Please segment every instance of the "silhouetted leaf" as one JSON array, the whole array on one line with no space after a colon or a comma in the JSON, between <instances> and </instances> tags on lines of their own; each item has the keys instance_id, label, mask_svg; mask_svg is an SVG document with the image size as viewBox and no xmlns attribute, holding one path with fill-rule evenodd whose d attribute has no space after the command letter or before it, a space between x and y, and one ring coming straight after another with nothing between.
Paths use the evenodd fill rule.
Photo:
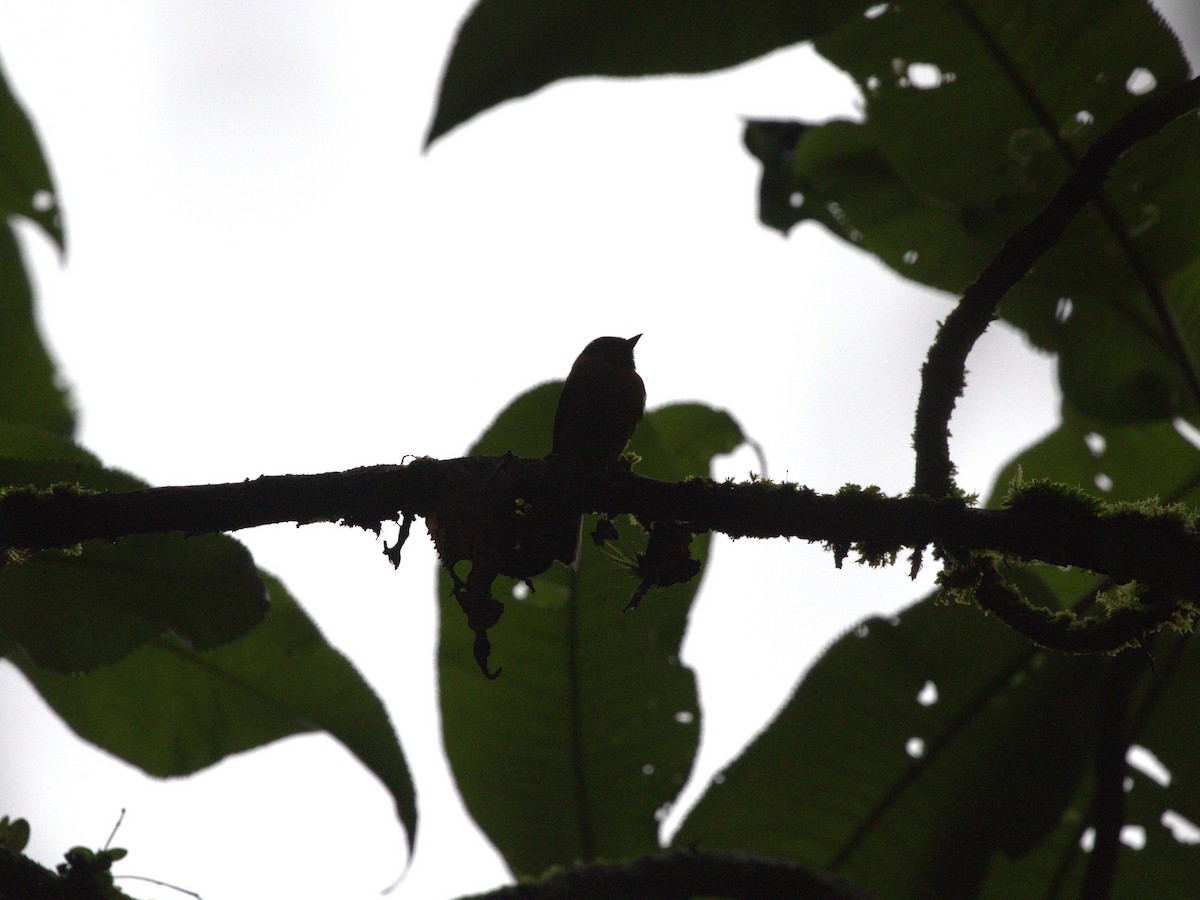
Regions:
<instances>
[{"instance_id":1,"label":"silhouetted leaf","mask_svg":"<svg viewBox=\"0 0 1200 900\"><path fill-rule=\"evenodd\" d=\"M0 569L0 629L22 646L39 665L65 673L77 673L112 663L167 630L199 649L211 649L244 634L260 622L266 610L266 595L250 554L239 542L225 535L204 535L187 538L177 533L128 537L116 543L97 539L70 551L45 550ZM17 459L0 457L0 484L43 488L67 482L92 490L131 490L146 486L132 476L91 463L60 459ZM73 446L63 440L56 451L70 455Z\"/></svg>"},{"instance_id":2,"label":"silhouetted leaf","mask_svg":"<svg viewBox=\"0 0 1200 900\"><path fill-rule=\"evenodd\" d=\"M394 799L398 817L407 830L410 850L417 823L414 788L404 756L382 703L348 660L327 643L316 627L276 579L263 575L272 603L261 625L240 638L214 650L198 651L171 635L160 636L112 666L79 676L65 676L40 667L21 651L11 657L44 698L78 735L157 777L188 775L232 755L293 734L323 730L344 745L381 780Z\"/></svg>"},{"instance_id":3,"label":"silhouetted leaf","mask_svg":"<svg viewBox=\"0 0 1200 900\"><path fill-rule=\"evenodd\" d=\"M439 584L442 614L439 659L445 744L457 783L470 812L519 875L582 859L614 858L656 849L659 812L670 804L688 777L697 745L699 714L693 674L677 658L697 582L650 592L635 611L621 612L637 582L628 568L605 552L633 557L645 547L645 533L621 519L614 551L601 552L585 535L583 560L577 573L558 565L533 580L533 591L518 601L512 580L497 580L493 593L507 605L501 623L491 630L493 657L504 669L497 681L485 680L473 660L471 638L443 575ZM642 457L638 472L666 479L706 473L713 454L730 452L743 438L729 415L690 403L653 412L644 419L630 447ZM516 399L471 450L472 454L542 455L547 452L560 383L541 386ZM705 559L707 536L694 539L691 553Z\"/></svg>"},{"instance_id":4,"label":"silhouetted leaf","mask_svg":"<svg viewBox=\"0 0 1200 900\"><path fill-rule=\"evenodd\" d=\"M810 39L844 19L857 15L872 4L867 0L827 0L821 3L799 4L769 0L705 0L689 2L671 0L479 0L463 22L443 76L436 113L427 138L428 143L477 114L504 101L526 95L556 80L583 75L633 76L662 73L699 73L736 65L776 49Z\"/></svg>"},{"instance_id":5,"label":"silhouetted leaf","mask_svg":"<svg viewBox=\"0 0 1200 900\"><path fill-rule=\"evenodd\" d=\"M878 16L853 18L816 39L816 49L855 78L864 94L863 122L836 121L817 126L775 121L748 123L745 142L763 163L760 217L783 231L806 219L818 220L836 234L873 253L903 276L959 294L1015 231L1036 216L1093 140L1150 93L1185 81L1189 70L1175 37L1145 0L1089 0L1031 5L992 0L967 3L925 2L881 4ZM1032 272L1006 297L1000 312L1042 346L1059 352L1062 389L1080 411L1115 422L1160 420L1197 407L1187 393L1179 360L1167 350L1164 330L1113 231L1094 208L1086 210ZM1200 346L1200 281L1200 222L1192 210L1200 187L1200 120L1188 115L1125 156L1106 183L1106 196L1123 224L1118 229L1170 300L1194 355Z\"/></svg>"},{"instance_id":6,"label":"silhouetted leaf","mask_svg":"<svg viewBox=\"0 0 1200 900\"><path fill-rule=\"evenodd\" d=\"M69 437L74 431L74 416L65 390L60 386L55 369L41 340L33 313L33 300L24 261L10 224L0 221L0 423L38 428L55 435Z\"/></svg>"},{"instance_id":7,"label":"silhouetted leaf","mask_svg":"<svg viewBox=\"0 0 1200 900\"><path fill-rule=\"evenodd\" d=\"M2 71L0 71L0 147L4 148L0 156L0 219L13 215L19 215L37 223L62 251L65 243L58 200L47 163L36 136L32 123L12 93Z\"/></svg>"},{"instance_id":8,"label":"silhouetted leaf","mask_svg":"<svg viewBox=\"0 0 1200 900\"><path fill-rule=\"evenodd\" d=\"M776 719L708 789L674 838L674 845L738 849L790 857L845 876L890 898L974 897L996 855L1029 853L1055 828L1084 775L1094 737L1095 714L1107 658L1076 657L1036 652L1025 639L971 607L940 605L929 599L910 607L895 620L869 619L837 642L813 665Z\"/></svg>"},{"instance_id":9,"label":"silhouetted leaf","mask_svg":"<svg viewBox=\"0 0 1200 900\"><path fill-rule=\"evenodd\" d=\"M0 625L40 666L71 674L113 663L158 635L168 631L198 650L212 649L246 633L262 620L268 601L251 556L241 543L225 535L202 535L188 538L177 533L128 537L117 542L90 541L76 551L42 551L21 562L8 564L0 574Z\"/></svg>"}]
</instances>

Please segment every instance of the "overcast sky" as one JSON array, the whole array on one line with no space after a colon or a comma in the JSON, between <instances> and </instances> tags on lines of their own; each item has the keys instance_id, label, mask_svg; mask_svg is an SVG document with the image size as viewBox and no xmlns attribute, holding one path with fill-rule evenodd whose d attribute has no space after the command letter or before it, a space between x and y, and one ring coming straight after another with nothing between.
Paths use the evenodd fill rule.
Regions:
<instances>
[{"instance_id":1,"label":"overcast sky","mask_svg":"<svg viewBox=\"0 0 1200 900\"><path fill-rule=\"evenodd\" d=\"M696 399L730 410L766 451L771 473L830 491L850 481L902 492L911 482L910 437L920 361L951 299L909 284L808 224L785 240L755 222L756 166L740 146L741 117L855 115L854 86L800 48L713 77L562 84L487 114L420 153L443 61L466 4L233 0L85 3L45 0L0 6L0 61L39 129L59 185L70 245L63 263L35 231L22 229L37 278L42 325L82 412L82 440L106 461L160 484L207 483L399 461L405 454L459 456L513 395L563 375L591 337L645 333L637 350L651 405ZM129 811L116 843L132 850L118 871L162 878L212 899L249 897L374 897L402 871L402 838L386 794L338 745L320 735L289 739L182 781L157 783L73 738L7 663L0 666L5 721L0 812L29 818L34 856L49 865L71 844L102 845L123 806ZM330 526L272 527L241 534L261 564L280 575L332 642L351 658L387 703L415 772L422 818L419 854L399 897L451 896L501 884L505 869L458 805L439 751L434 671L434 553L416 534L396 574L371 536ZM929 590L931 572L915 585L897 571L835 570L829 554L800 543L717 541L684 649L699 670L706 729L691 797L767 720L813 655L864 614L896 610ZM971 356L971 383L952 425L962 487L985 493L998 466L1057 422L1051 363L998 325ZM718 475L743 477L758 465L747 451L720 461ZM130 881L134 896L179 896Z\"/></svg>"}]
</instances>

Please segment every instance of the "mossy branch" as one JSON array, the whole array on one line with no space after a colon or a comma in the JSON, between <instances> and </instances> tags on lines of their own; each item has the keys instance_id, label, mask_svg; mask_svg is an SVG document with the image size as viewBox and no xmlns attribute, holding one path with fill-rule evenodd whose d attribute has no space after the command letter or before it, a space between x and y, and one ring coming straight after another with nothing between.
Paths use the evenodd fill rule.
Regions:
<instances>
[{"instance_id":1,"label":"mossy branch","mask_svg":"<svg viewBox=\"0 0 1200 900\"><path fill-rule=\"evenodd\" d=\"M965 363L970 350L995 317L1000 300L1051 249L1077 214L1097 196L1111 168L1126 151L1200 105L1200 76L1162 93L1136 107L1095 141L1040 214L1009 239L964 295L942 324L922 368L922 385L917 407L913 441L917 457L913 493L936 497L948 495L953 489L953 467L949 452L949 420L965 384Z\"/></svg>"},{"instance_id":2,"label":"mossy branch","mask_svg":"<svg viewBox=\"0 0 1200 900\"><path fill-rule=\"evenodd\" d=\"M872 566L891 562L902 549L934 544L950 562L944 577L950 587L965 590L1005 622L1041 644L1075 652L1110 650L1138 640L1147 632L1188 613L1181 599L1200 595L1200 541L1191 515L1182 508L1145 504L1107 505L1076 489L1044 482L1019 486L1002 510L977 509L958 498L890 497L875 488L846 487L831 495L796 485L765 482L715 483L703 478L671 483L622 472L584 475L553 460L508 457L418 458L405 465L386 465L318 475L270 476L234 484L155 488L125 492L91 493L64 485L46 490L12 489L0 497L0 540L13 558L32 550L69 547L83 541L171 531L198 534L283 522L335 521L377 531L385 521L424 516L447 565L469 558L478 572L479 628L483 632L499 612L485 616L488 586L497 573L525 579L546 570L554 557L543 549L539 521L556 528L583 512L632 515L649 528L658 522L684 533L720 532L735 538L797 538L826 544L839 564L850 553ZM1119 584L1136 582L1152 600L1134 602L1100 617L1084 619L1028 604L981 553L1016 561L1075 567L1106 575Z\"/></svg>"}]
</instances>

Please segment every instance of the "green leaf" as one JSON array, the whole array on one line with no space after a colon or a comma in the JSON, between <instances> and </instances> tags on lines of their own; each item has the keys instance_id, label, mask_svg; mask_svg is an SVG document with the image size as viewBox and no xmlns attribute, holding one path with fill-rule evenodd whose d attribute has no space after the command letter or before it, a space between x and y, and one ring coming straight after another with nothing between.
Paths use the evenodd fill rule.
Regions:
<instances>
[{"instance_id":1,"label":"green leaf","mask_svg":"<svg viewBox=\"0 0 1200 900\"><path fill-rule=\"evenodd\" d=\"M1156 655L1162 678L1151 680L1145 707L1149 711L1133 735L1134 745L1150 750L1163 765L1168 784L1153 780L1141 771L1129 771L1134 784L1128 794L1127 821L1146 830L1146 847L1142 850L1122 853L1115 896L1167 896L1181 884L1200 884L1200 857L1196 845L1200 823L1200 759L1195 749L1200 746L1200 722L1194 713L1200 706L1200 643L1190 635L1165 641ZM1178 838L1163 817L1168 811L1190 823L1193 832L1182 831Z\"/></svg>"},{"instance_id":2,"label":"green leaf","mask_svg":"<svg viewBox=\"0 0 1200 900\"><path fill-rule=\"evenodd\" d=\"M0 221L0 421L6 424L32 426L61 437L69 437L74 431L74 415L65 390L60 386L54 366L42 342L34 319L32 294L23 258L10 224Z\"/></svg>"},{"instance_id":3,"label":"green leaf","mask_svg":"<svg viewBox=\"0 0 1200 900\"><path fill-rule=\"evenodd\" d=\"M19 215L37 223L62 251L66 248L57 196L47 163L36 136L32 123L12 93L5 77L0 70L0 149L0 218Z\"/></svg>"},{"instance_id":4,"label":"green leaf","mask_svg":"<svg viewBox=\"0 0 1200 900\"><path fill-rule=\"evenodd\" d=\"M250 554L239 542L225 535L183 536L183 534L133 536L117 542L91 541L72 551L46 550L7 564L0 572L0 630L17 643L41 666L67 674L87 671L116 661L167 630L199 649L211 649L244 634L260 622L266 610L266 595ZM140 480L119 471L72 459L16 459L0 457L0 485L45 487L66 482L92 490L130 490L146 486ZM72 457L79 448L62 439L56 448L48 445L46 451Z\"/></svg>"},{"instance_id":5,"label":"green leaf","mask_svg":"<svg viewBox=\"0 0 1200 900\"><path fill-rule=\"evenodd\" d=\"M1160 635L1146 649L1156 662L1149 683L1131 718L1130 738L1134 746L1147 749L1163 764L1168 780L1165 785L1130 767L1126 822L1143 832L1146 844L1139 850L1122 850L1113 896L1170 896L1180 884L1200 883L1200 860L1195 851L1196 834L1185 829L1176 838L1168 824L1180 821L1200 824L1200 765L1194 749L1200 744L1200 729L1193 712L1200 700L1200 648L1193 636ZM1064 403L1062 426L1017 456L998 476L989 504L997 507L1014 479L1056 478L1111 501L1134 501L1148 497L1200 506L1200 451L1170 424L1118 426L1088 418ZM1085 826L1092 788L1089 782L1072 805L1071 819L1035 852L1018 861L996 860L989 875L990 897L1017 897L1017 886L1061 878L1060 896L1078 896L1088 857L1079 847L1079 833ZM1040 584L1046 605L1071 606L1101 586L1102 580L1094 575L1047 566L1027 566L1018 571L1024 584Z\"/></svg>"},{"instance_id":6,"label":"green leaf","mask_svg":"<svg viewBox=\"0 0 1200 900\"><path fill-rule=\"evenodd\" d=\"M0 421L0 457L4 458L5 471L0 472L0 483L7 484L43 483L50 484L59 481L75 482L75 478L56 478L48 482L36 480L26 482L15 476L15 466L37 460L69 461L99 467L99 461L94 454L77 444L67 436L49 431L37 426Z\"/></svg>"},{"instance_id":7,"label":"green leaf","mask_svg":"<svg viewBox=\"0 0 1200 900\"><path fill-rule=\"evenodd\" d=\"M827 0L821 3L798 4L773 0L707 0L699 3L680 0L480 0L462 24L444 74L437 109L427 139L427 144L475 115L506 100L524 96L559 79L587 75L630 76L664 73L699 73L736 65L784 46L806 41L870 6L869 0Z\"/></svg>"},{"instance_id":8,"label":"green leaf","mask_svg":"<svg viewBox=\"0 0 1200 900\"><path fill-rule=\"evenodd\" d=\"M1155 664L1133 704L1131 738L1139 767L1127 766L1124 778L1126 786L1124 828L1133 840L1139 835L1145 843L1137 849L1122 847L1117 863L1112 897L1168 897L1177 895L1181 885L1200 884L1200 858L1196 846L1200 816L1200 773L1195 750L1200 740L1200 728L1193 713L1200 698L1200 645L1190 636L1170 635L1153 649ZM1066 812L1061 827L1033 852L1018 859L994 858L983 896L1000 899L1046 897L1048 884L1058 884L1057 897L1079 897L1090 854L1080 846L1083 833L1091 827L1090 808L1094 786L1090 777ZM1141 762L1148 748L1162 768L1148 775Z\"/></svg>"},{"instance_id":9,"label":"green leaf","mask_svg":"<svg viewBox=\"0 0 1200 900\"><path fill-rule=\"evenodd\" d=\"M197 650L213 649L244 634L262 621L268 600L250 554L241 543L225 535L160 534L129 537L118 542L88 541L78 552L44 551L18 563L9 563L0 574L0 626L38 665L67 674L82 672L115 662L158 635L168 631Z\"/></svg>"},{"instance_id":10,"label":"green leaf","mask_svg":"<svg viewBox=\"0 0 1200 900\"><path fill-rule=\"evenodd\" d=\"M1089 759L1100 684L1108 659L1035 653L1026 640L971 607L940 605L929 599L911 607L894 620L870 619L838 641L818 660L769 728L712 784L674 837L674 845L737 849L795 858L815 867L836 872L887 897L974 897L996 854L1021 855L1036 846L1052 831L1074 796Z\"/></svg>"},{"instance_id":11,"label":"green leaf","mask_svg":"<svg viewBox=\"0 0 1200 900\"><path fill-rule=\"evenodd\" d=\"M1062 422L1057 429L1020 453L998 473L987 506L998 508L1015 479L1031 480L1049 478L1069 484L1109 501L1134 501L1154 496L1166 502L1182 502L1194 507L1200 506L1200 449L1184 438L1174 424L1117 425L1090 418L1064 403L1062 409Z\"/></svg>"},{"instance_id":12,"label":"green leaf","mask_svg":"<svg viewBox=\"0 0 1200 900\"><path fill-rule=\"evenodd\" d=\"M948 3L919 1L889 5L876 17L856 17L816 39L815 49L853 76L865 95L864 121L811 126L792 122L750 122L744 139L763 166L759 213L764 222L783 230L809 218L876 255L903 276L959 294L1012 234L1040 211L1085 150L1151 88L1159 91L1185 81L1189 70L1175 37L1145 0L1089 0L1031 5L999 0ZM1062 390L1078 409L1115 423L1158 420L1197 408L1150 304L1117 235L1094 208L1087 209L1001 306L1001 314L1041 346L1060 352ZM1104 188L1135 258L1165 291L1194 355L1200 347L1200 223L1192 212L1200 186L1200 120L1188 115L1124 156Z\"/></svg>"},{"instance_id":13,"label":"green leaf","mask_svg":"<svg viewBox=\"0 0 1200 900\"><path fill-rule=\"evenodd\" d=\"M0 817L0 847L14 853L21 853L25 848L28 842L30 834L30 827L27 821L22 818L12 819L7 815Z\"/></svg>"},{"instance_id":14,"label":"green leaf","mask_svg":"<svg viewBox=\"0 0 1200 900\"><path fill-rule=\"evenodd\" d=\"M382 703L349 661L326 642L316 627L276 579L262 575L272 601L262 624L237 640L213 650L198 651L171 635L162 635L114 665L84 675L65 676L40 667L21 651L11 658L50 705L77 734L156 777L189 775L226 757L290 735L322 729L340 742L381 780L394 799L398 817L407 830L410 852L417 822L414 788L404 756Z\"/></svg>"},{"instance_id":15,"label":"green leaf","mask_svg":"<svg viewBox=\"0 0 1200 900\"><path fill-rule=\"evenodd\" d=\"M587 538L578 572L557 565L533 581L533 592L516 600L512 580L497 580L493 593L507 605L504 616L491 633L494 660L502 663L503 675L493 682L482 677L473 659L471 637L443 574L440 582L441 626L439 661L443 723L447 754L467 807L519 877L582 859L617 858L656 850L659 819L688 778L696 750L700 716L693 673L679 662L679 649L697 582L650 592L635 611L621 612L637 583L627 567L599 551ZM671 479L706 474L712 455L729 452L743 440L739 429L727 414L689 403L648 413L632 441L642 474ZM547 453L560 382L541 386L516 399L470 451L474 454L540 455ZM622 519L614 551L631 558L645 547L645 535L633 524ZM692 555L706 559L706 535L692 541Z\"/></svg>"}]
</instances>

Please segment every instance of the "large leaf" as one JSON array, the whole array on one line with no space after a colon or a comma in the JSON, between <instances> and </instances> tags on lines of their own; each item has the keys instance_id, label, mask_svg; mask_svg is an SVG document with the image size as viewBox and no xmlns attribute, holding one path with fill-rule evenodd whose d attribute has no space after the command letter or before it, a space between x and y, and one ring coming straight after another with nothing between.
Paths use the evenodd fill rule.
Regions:
<instances>
[{"instance_id":1,"label":"large leaf","mask_svg":"<svg viewBox=\"0 0 1200 900\"><path fill-rule=\"evenodd\" d=\"M0 627L41 666L68 674L87 671L116 661L167 630L198 650L215 648L249 631L261 621L267 606L266 594L249 552L233 538L217 534L186 537L178 533L129 537L118 542L96 541L85 543L79 551L43 551L19 563L9 563L0 574Z\"/></svg>"},{"instance_id":2,"label":"large leaf","mask_svg":"<svg viewBox=\"0 0 1200 900\"><path fill-rule=\"evenodd\" d=\"M1129 717L1129 740L1140 752L1147 750L1164 765L1165 775L1129 768L1126 820L1145 843L1138 849L1123 848L1118 863L1114 897L1172 896L1182 884L1200 884L1200 859L1194 844L1200 837L1200 770L1195 749L1200 745L1200 730L1193 712L1200 700L1200 646L1192 635L1161 635L1147 648L1156 663ZM1020 454L1000 474L988 505L998 506L1013 479L1056 478L1110 500L1136 500L1149 497L1200 506L1200 451L1170 424L1121 427L1090 419L1064 404L1062 426ZM995 860L988 879L989 892L996 897L1020 896L1019 886L1058 880L1060 897L1078 896L1089 855L1080 847L1080 834L1090 826L1089 803L1093 788L1089 781L1072 804L1074 813L1040 848L1019 861ZM1026 566L1021 572L1022 583L1039 585L1047 605L1072 606L1102 586L1098 576L1046 566Z\"/></svg>"},{"instance_id":3,"label":"large leaf","mask_svg":"<svg viewBox=\"0 0 1200 900\"><path fill-rule=\"evenodd\" d=\"M173 636L164 634L112 666L79 676L65 676L40 667L21 651L11 658L59 715L81 736L156 777L188 775L232 755L293 734L323 730L342 743L383 782L395 801L397 813L408 832L410 849L417 822L414 788L404 756L382 703L346 658L327 643L316 627L276 579L263 575L272 602L262 624L234 642L213 650L198 651Z\"/></svg>"},{"instance_id":4,"label":"large leaf","mask_svg":"<svg viewBox=\"0 0 1200 900\"><path fill-rule=\"evenodd\" d=\"M479 0L462 25L444 73L436 113L427 138L429 142L477 114L504 101L526 95L560 78L590 75L632 76L662 73L698 73L735 65L782 47L810 39L871 5L871 0L838 0L801 4L769 0L519 0Z\"/></svg>"},{"instance_id":5,"label":"large leaf","mask_svg":"<svg viewBox=\"0 0 1200 900\"><path fill-rule=\"evenodd\" d=\"M739 848L794 857L814 866L838 871L891 897L959 896L1044 897L1054 879L1061 879L1059 896L1077 896L1089 858L1080 846L1094 791L1090 758L1108 658L1071 658L1034 649L1026 640L975 609L925 600L892 622L873 618L834 645L812 668L778 718L707 791L674 840L677 844ZM1146 829L1145 849L1123 851L1118 868L1118 896L1171 895L1168 887L1200 879L1200 859L1161 822L1166 809L1192 823L1200 821L1200 774L1194 756L1200 733L1188 723L1200 680L1200 653L1187 638L1168 636L1153 651L1160 668L1149 676L1131 714L1131 739L1163 760L1172 777L1167 787L1140 775L1128 797L1128 821ZM1014 479L1057 478L1113 500L1159 497L1197 502L1200 453L1170 425L1116 426L1091 420L1065 405L1062 426L1018 456L999 476L989 505L1000 505ZM1073 606L1101 584L1096 576L1038 565L1014 573L1038 602L1051 606Z\"/></svg>"},{"instance_id":6,"label":"large leaf","mask_svg":"<svg viewBox=\"0 0 1200 900\"><path fill-rule=\"evenodd\" d=\"M69 436L46 430L35 425L20 424L9 421L0 421L0 458L4 459L0 473L0 484L41 484L54 482L37 477L31 472L23 474L17 471L21 466L38 461L70 461L99 468L99 461L92 453L74 442ZM55 468L55 480L74 482L74 477L63 478Z\"/></svg>"},{"instance_id":7,"label":"large leaf","mask_svg":"<svg viewBox=\"0 0 1200 900\"><path fill-rule=\"evenodd\" d=\"M57 196L48 167L31 122L12 93L4 74L0 71L0 220L12 215L19 215L37 223L62 250L65 243Z\"/></svg>"},{"instance_id":8,"label":"large leaf","mask_svg":"<svg viewBox=\"0 0 1200 900\"><path fill-rule=\"evenodd\" d=\"M1195 748L1200 744L1200 728L1193 713L1200 696L1200 644L1189 636L1170 635L1156 642L1155 667L1143 679L1129 715L1132 748L1128 756L1130 764L1115 774L1124 781L1126 807L1112 893L1117 898L1189 896L1200 882L1200 858L1196 845L1200 838L1200 769ZM1095 833L1091 804L1096 785L1089 777L1067 809L1060 827L1032 852L1018 859L996 856L988 873L984 895L1001 900L1011 898L1080 897L1091 855L1084 845Z\"/></svg>"},{"instance_id":9,"label":"large leaf","mask_svg":"<svg viewBox=\"0 0 1200 900\"><path fill-rule=\"evenodd\" d=\"M33 313L33 300L24 261L10 223L0 221L0 423L37 427L55 435L68 436L74 431L74 416L65 390L60 386L54 366L41 340Z\"/></svg>"},{"instance_id":10,"label":"large leaf","mask_svg":"<svg viewBox=\"0 0 1200 900\"><path fill-rule=\"evenodd\" d=\"M503 673L496 681L485 681L474 662L469 631L443 577L439 586L442 617L439 657L445 746L460 790L471 813L519 876L580 860L621 857L658 849L658 822L686 780L695 756L700 722L694 676L677 658L697 582L649 593L636 610L621 612L637 583L627 568L586 541L577 573L558 565L533 581L534 592L517 600L513 581L497 581L495 594L506 602L504 617L491 632L494 660L502 663ZM648 413L632 442L641 474L673 479L706 473L713 455L731 451L743 438L729 415L690 403ZM560 383L541 386L516 399L471 450L471 454L543 455L548 448ZM644 534L622 520L615 551L631 557L644 548ZM707 536L693 540L692 554L705 559Z\"/></svg>"},{"instance_id":11,"label":"large leaf","mask_svg":"<svg viewBox=\"0 0 1200 900\"><path fill-rule=\"evenodd\" d=\"M1108 660L1033 653L1024 639L973 609L925 600L890 621L872 618L841 639L815 664L774 722L711 786L675 836L675 845L739 849L792 857L819 868L836 871L888 897L973 897L995 853L1027 853L1055 827L1076 791L1089 754L1101 678Z\"/></svg>"},{"instance_id":12,"label":"large leaf","mask_svg":"<svg viewBox=\"0 0 1200 900\"><path fill-rule=\"evenodd\" d=\"M765 222L783 230L810 217L869 251L905 276L957 294L976 276L1010 235L1040 211L1084 149L1148 92L1181 83L1189 73L1177 41L1146 0L1085 0L1040 4L993 0L917 0L883 5L877 16L856 18L816 39L816 49L855 78L865 95L864 120L811 127L785 122L752 122L747 126L746 143L764 164L760 213ZM1042 346L1059 351L1062 388L1078 408L1116 422L1160 419L1197 406L1184 387L1179 359L1168 350L1164 330L1132 268L1137 259L1167 294L1193 352L1200 346L1200 298L1195 287L1200 259L1200 224L1192 212L1200 187L1200 121L1189 115L1126 156L1111 174L1105 193L1121 224L1115 229L1091 208L1002 304L1001 313Z\"/></svg>"},{"instance_id":13,"label":"large leaf","mask_svg":"<svg viewBox=\"0 0 1200 900\"><path fill-rule=\"evenodd\" d=\"M87 671L116 661L168 630L197 649L211 649L244 634L260 622L266 610L266 595L250 554L239 542L225 535L158 534L130 537L117 542L91 541L72 551L46 550L7 564L0 572L0 630L17 643L40 665L66 674ZM16 459L0 456L0 485L47 487L65 482L93 490L133 490L145 484L124 473L70 458ZM45 439L43 449L49 456L73 454L74 446L63 439L56 445Z\"/></svg>"}]
</instances>

